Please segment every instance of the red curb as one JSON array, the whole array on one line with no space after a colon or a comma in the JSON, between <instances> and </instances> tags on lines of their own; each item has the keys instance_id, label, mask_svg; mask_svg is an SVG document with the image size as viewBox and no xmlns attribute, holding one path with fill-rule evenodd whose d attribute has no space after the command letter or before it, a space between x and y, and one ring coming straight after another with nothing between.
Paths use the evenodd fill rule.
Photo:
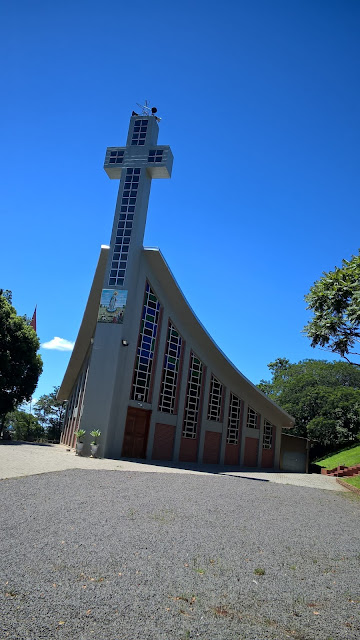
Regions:
<instances>
[{"instance_id":1,"label":"red curb","mask_svg":"<svg viewBox=\"0 0 360 640\"><path fill-rule=\"evenodd\" d=\"M336 480L339 484L343 486L347 489L356 493L359 495L360 495L360 489L354 486L339 478L336 478Z\"/></svg>"}]
</instances>

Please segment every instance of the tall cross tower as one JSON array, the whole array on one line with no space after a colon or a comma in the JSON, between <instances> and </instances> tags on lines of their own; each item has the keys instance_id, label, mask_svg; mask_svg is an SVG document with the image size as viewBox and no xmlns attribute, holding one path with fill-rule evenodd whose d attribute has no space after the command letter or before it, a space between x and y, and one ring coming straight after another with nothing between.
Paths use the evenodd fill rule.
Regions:
<instances>
[{"instance_id":1,"label":"tall cross tower","mask_svg":"<svg viewBox=\"0 0 360 640\"><path fill-rule=\"evenodd\" d=\"M158 146L157 142L159 129L157 116L150 114L144 115L133 115L130 120L126 147L111 147L107 148L104 166L107 175L112 179L120 179L120 183L111 238L109 257L105 275L104 288L126 289L130 285L132 272L135 268L142 249L151 184L152 178L171 178L173 156L169 146Z\"/></svg>"},{"instance_id":2,"label":"tall cross tower","mask_svg":"<svg viewBox=\"0 0 360 640\"><path fill-rule=\"evenodd\" d=\"M159 127L158 118L146 107L142 115L133 114L130 121L126 147L109 147L106 152L104 168L109 177L120 181L109 250L103 283L96 327L88 357L88 365L84 365L85 389L82 413L80 419L81 427L89 430L89 425L95 425L101 430L104 447L108 437L114 443L119 436L117 428L120 415L125 421L132 376L143 292L139 291L139 274L142 264L143 240L152 178L170 178L173 160L170 147L157 145ZM120 456L122 442L118 442ZM111 436L111 425L115 425Z\"/></svg>"}]
</instances>

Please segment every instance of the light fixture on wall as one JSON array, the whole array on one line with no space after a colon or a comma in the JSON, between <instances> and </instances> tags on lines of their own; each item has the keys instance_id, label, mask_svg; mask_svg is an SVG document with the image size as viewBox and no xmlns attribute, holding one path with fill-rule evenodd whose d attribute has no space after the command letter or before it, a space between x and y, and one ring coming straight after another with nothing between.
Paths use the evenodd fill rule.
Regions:
<instances>
[{"instance_id":1,"label":"light fixture on wall","mask_svg":"<svg viewBox=\"0 0 360 640\"><path fill-rule=\"evenodd\" d=\"M128 346L129 344L127 340L123 339L122 341L122 345L124 346Z\"/></svg>"}]
</instances>

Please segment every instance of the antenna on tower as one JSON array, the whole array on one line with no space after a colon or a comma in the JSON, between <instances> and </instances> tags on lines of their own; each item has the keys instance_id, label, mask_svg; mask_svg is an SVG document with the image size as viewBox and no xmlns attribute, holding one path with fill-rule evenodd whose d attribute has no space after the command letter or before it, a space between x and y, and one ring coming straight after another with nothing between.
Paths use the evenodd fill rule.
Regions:
<instances>
[{"instance_id":1,"label":"antenna on tower","mask_svg":"<svg viewBox=\"0 0 360 640\"><path fill-rule=\"evenodd\" d=\"M142 116L154 116L158 123L162 119L154 114L158 113L157 112L157 108L155 107L150 107L150 101L146 100L145 99L145 103L143 105L139 103L136 103L138 107L140 107ZM134 112L133 111L133 115L139 115Z\"/></svg>"}]
</instances>

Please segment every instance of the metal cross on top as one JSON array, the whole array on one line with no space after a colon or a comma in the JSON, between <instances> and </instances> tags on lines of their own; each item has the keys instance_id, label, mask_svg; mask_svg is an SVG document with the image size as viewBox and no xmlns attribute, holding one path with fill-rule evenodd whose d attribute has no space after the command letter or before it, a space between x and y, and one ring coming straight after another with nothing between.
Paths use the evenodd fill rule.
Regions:
<instances>
[{"instance_id":1,"label":"metal cross on top","mask_svg":"<svg viewBox=\"0 0 360 640\"><path fill-rule=\"evenodd\" d=\"M125 147L108 147L105 156L104 168L110 179L120 179L124 168L146 168L148 177L153 178L170 178L173 161L173 156L170 147L166 145L157 145L158 134L159 130L158 119L153 113L148 115L133 115L130 120L127 144Z\"/></svg>"}]
</instances>

